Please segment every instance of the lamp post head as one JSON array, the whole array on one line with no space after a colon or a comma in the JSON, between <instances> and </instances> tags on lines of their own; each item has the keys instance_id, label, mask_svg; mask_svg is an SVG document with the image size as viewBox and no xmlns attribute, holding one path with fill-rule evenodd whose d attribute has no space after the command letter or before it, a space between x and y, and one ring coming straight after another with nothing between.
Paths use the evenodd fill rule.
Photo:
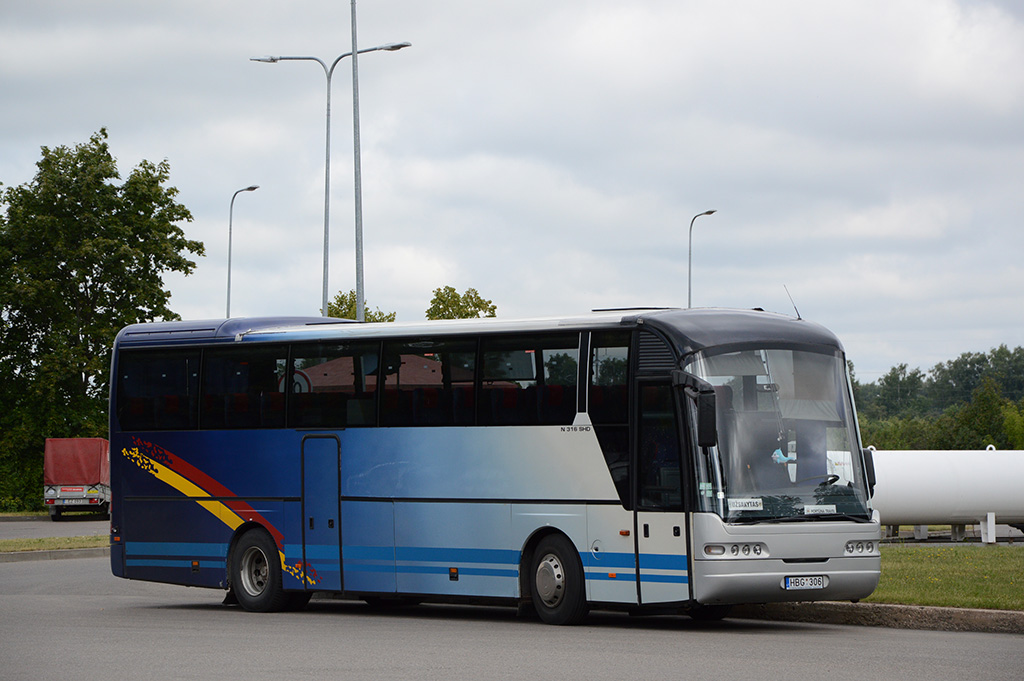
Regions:
<instances>
[{"instance_id":1,"label":"lamp post head","mask_svg":"<svg viewBox=\"0 0 1024 681\"><path fill-rule=\"evenodd\" d=\"M711 209L701 214L704 215L711 215L717 212L717 209Z\"/></svg>"},{"instance_id":2,"label":"lamp post head","mask_svg":"<svg viewBox=\"0 0 1024 681\"><path fill-rule=\"evenodd\" d=\"M384 45L379 48L380 50L389 51L396 51L411 46L411 42L402 42L400 43L393 43Z\"/></svg>"},{"instance_id":3,"label":"lamp post head","mask_svg":"<svg viewBox=\"0 0 1024 681\"><path fill-rule=\"evenodd\" d=\"M242 190L247 192L256 190L260 188L259 187L258 185L252 185Z\"/></svg>"},{"instance_id":4,"label":"lamp post head","mask_svg":"<svg viewBox=\"0 0 1024 681\"><path fill-rule=\"evenodd\" d=\"M277 63L280 59L280 57L274 56L265 56L261 57L254 57L250 58L250 61L262 62L267 63Z\"/></svg>"}]
</instances>

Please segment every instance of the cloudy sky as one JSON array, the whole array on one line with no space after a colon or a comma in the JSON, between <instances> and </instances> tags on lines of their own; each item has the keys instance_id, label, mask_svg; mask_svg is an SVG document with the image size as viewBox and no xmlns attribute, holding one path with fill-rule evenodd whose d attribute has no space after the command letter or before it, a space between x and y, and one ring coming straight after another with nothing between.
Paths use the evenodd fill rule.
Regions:
<instances>
[{"instance_id":1,"label":"cloudy sky","mask_svg":"<svg viewBox=\"0 0 1024 681\"><path fill-rule=\"evenodd\" d=\"M693 305L793 311L787 287L802 315L838 332L862 380L874 380L898 362L926 369L962 353L1024 342L1024 5L1010 0L795 0L722 2L713 0L359 0L359 48L409 40L408 50L365 54L359 60L366 296L371 307L397 311L400 321L421 319L437 286L476 287L506 317L570 314L601 307L687 305L687 230L693 216L711 208L718 213L697 219L693 236ZM77 145L104 126L123 176L142 160L169 160L172 184L195 218L183 228L208 249L191 277L168 276L173 308L187 319L224 316L229 205L234 190L258 184L234 203L232 315L319 314L321 301L326 77L316 62L255 63L250 56L318 56L328 62L351 49L349 0L0 1L0 183L17 186L33 179L42 146ZM354 288L351 68L346 59L334 73L333 99L330 294Z\"/></svg>"}]
</instances>

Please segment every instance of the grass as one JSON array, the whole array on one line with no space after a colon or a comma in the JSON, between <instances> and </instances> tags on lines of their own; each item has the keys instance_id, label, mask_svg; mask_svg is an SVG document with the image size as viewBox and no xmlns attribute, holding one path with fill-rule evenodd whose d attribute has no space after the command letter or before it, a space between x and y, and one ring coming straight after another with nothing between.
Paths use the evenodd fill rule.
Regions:
<instances>
[{"instance_id":1,"label":"grass","mask_svg":"<svg viewBox=\"0 0 1024 681\"><path fill-rule=\"evenodd\" d=\"M13 552L70 549L102 547L109 545L109 536L105 535L93 536L63 537L0 540L0 552Z\"/></svg>"},{"instance_id":2,"label":"grass","mask_svg":"<svg viewBox=\"0 0 1024 681\"><path fill-rule=\"evenodd\" d=\"M1024 610L1024 548L1017 546L968 544L952 546L932 546L916 544L912 545L883 545L881 559L882 571L880 584L866 602L1009 610Z\"/></svg>"}]
</instances>

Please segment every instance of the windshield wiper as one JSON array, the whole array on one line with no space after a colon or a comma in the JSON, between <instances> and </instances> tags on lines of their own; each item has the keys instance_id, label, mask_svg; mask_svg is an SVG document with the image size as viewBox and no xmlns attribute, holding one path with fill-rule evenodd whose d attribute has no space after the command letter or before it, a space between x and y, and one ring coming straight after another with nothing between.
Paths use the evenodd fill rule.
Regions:
<instances>
[{"instance_id":1,"label":"windshield wiper","mask_svg":"<svg viewBox=\"0 0 1024 681\"><path fill-rule=\"evenodd\" d=\"M801 522L811 521L815 522L826 521L846 520L861 523L871 523L870 517L840 513L823 513L821 514L804 514L778 517L754 516L730 517L726 518L727 522L733 524L751 524L762 523L775 524Z\"/></svg>"},{"instance_id":2,"label":"windshield wiper","mask_svg":"<svg viewBox=\"0 0 1024 681\"><path fill-rule=\"evenodd\" d=\"M871 521L870 517L841 513L823 513L819 514L808 514L800 517L818 520L847 520L862 523L870 523Z\"/></svg>"}]
</instances>

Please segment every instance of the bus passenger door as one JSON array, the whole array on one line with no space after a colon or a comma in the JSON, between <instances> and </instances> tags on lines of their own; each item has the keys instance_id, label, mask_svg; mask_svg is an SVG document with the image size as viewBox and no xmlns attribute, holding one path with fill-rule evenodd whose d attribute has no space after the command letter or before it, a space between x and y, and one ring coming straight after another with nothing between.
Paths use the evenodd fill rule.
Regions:
<instances>
[{"instance_id":1,"label":"bus passenger door","mask_svg":"<svg viewBox=\"0 0 1024 681\"><path fill-rule=\"evenodd\" d=\"M303 482L302 493L303 561L306 572L305 586L307 590L323 590L338 591L342 589L340 550L341 519L340 514L340 441L336 435L306 435L302 441L302 460Z\"/></svg>"},{"instance_id":2,"label":"bus passenger door","mask_svg":"<svg viewBox=\"0 0 1024 681\"><path fill-rule=\"evenodd\" d=\"M635 524L640 600L641 604L683 602L689 599L689 578L687 566L687 526L683 508L681 451L673 389L667 381L640 381L637 386L636 485L637 490Z\"/></svg>"}]
</instances>

